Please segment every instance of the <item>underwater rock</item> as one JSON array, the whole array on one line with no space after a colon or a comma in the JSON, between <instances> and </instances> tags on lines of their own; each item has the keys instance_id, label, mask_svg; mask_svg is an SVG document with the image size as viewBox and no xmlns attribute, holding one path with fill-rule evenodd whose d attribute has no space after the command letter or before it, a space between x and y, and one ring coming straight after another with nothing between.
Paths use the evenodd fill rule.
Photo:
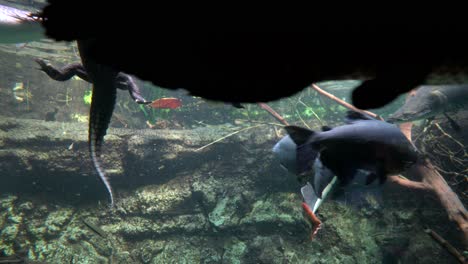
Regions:
<instances>
[{"instance_id":1,"label":"underwater rock","mask_svg":"<svg viewBox=\"0 0 468 264\"><path fill-rule=\"evenodd\" d=\"M23 213L17 211L15 206L15 202L19 198L15 196L6 196L1 203L0 218L0 255L10 256L14 254L14 248L17 243L17 238L20 234L21 229L21 225L23 221Z\"/></svg>"},{"instance_id":2,"label":"underwater rock","mask_svg":"<svg viewBox=\"0 0 468 264\"><path fill-rule=\"evenodd\" d=\"M205 233L208 229L208 223L205 216L202 214L191 214L189 215L182 215L170 217L165 217L157 218L157 220L141 217L126 217L124 222L119 222L107 225L103 225L102 229L110 233L117 234L126 238L146 238L156 236L163 236L181 234L181 233L188 234Z\"/></svg>"},{"instance_id":3,"label":"underwater rock","mask_svg":"<svg viewBox=\"0 0 468 264\"><path fill-rule=\"evenodd\" d=\"M52 244L45 245L46 250L43 252L44 258L48 258L53 259L58 263L95 263L104 264L109 263L109 257L100 256L96 251L93 245L86 241L80 241L82 242L72 245L74 246L57 244Z\"/></svg>"},{"instance_id":4,"label":"underwater rock","mask_svg":"<svg viewBox=\"0 0 468 264\"><path fill-rule=\"evenodd\" d=\"M64 226L69 220L74 211L73 209L69 208L62 208L58 210L50 213L46 219L45 224L45 225L47 229L47 235L56 235L61 231Z\"/></svg>"},{"instance_id":5,"label":"underwater rock","mask_svg":"<svg viewBox=\"0 0 468 264\"><path fill-rule=\"evenodd\" d=\"M275 195L267 195L258 199L253 205L252 211L247 216L241 220L241 224L251 225L251 224L268 226L273 229L282 228L287 225L292 226L300 226L303 220L301 208L298 206L299 200L295 193L275 193Z\"/></svg>"},{"instance_id":6,"label":"underwater rock","mask_svg":"<svg viewBox=\"0 0 468 264\"><path fill-rule=\"evenodd\" d=\"M82 221L84 225L86 225L89 229L102 238L106 238L107 237L107 233L103 230L101 229L97 223L97 219L94 219L92 220L88 218L84 218Z\"/></svg>"},{"instance_id":7,"label":"underwater rock","mask_svg":"<svg viewBox=\"0 0 468 264\"><path fill-rule=\"evenodd\" d=\"M80 222L72 220L69 224L62 229L61 232L53 237L47 236L34 242L34 248L32 249L34 258L32 259L43 260L48 260L53 259L57 263L109 263L109 259L115 257L113 246L111 245L110 241L88 234L84 228L79 226ZM126 258L124 255L120 257Z\"/></svg>"},{"instance_id":8,"label":"underwater rock","mask_svg":"<svg viewBox=\"0 0 468 264\"><path fill-rule=\"evenodd\" d=\"M18 198L18 197L13 195L9 195L5 197L2 197L0 200L0 208L2 211L5 210L10 210L14 207L14 203Z\"/></svg>"},{"instance_id":9,"label":"underwater rock","mask_svg":"<svg viewBox=\"0 0 468 264\"><path fill-rule=\"evenodd\" d=\"M5 222L5 218L6 214L4 213L0 213L0 229L2 229Z\"/></svg>"},{"instance_id":10,"label":"underwater rock","mask_svg":"<svg viewBox=\"0 0 468 264\"><path fill-rule=\"evenodd\" d=\"M178 236L166 241L165 245L164 250L154 255L150 263L154 264L165 263L213 263L213 258L214 259L219 259L219 252L212 250L205 250L208 248L212 248L216 247L207 240L203 238L199 238L195 237L191 238L182 236ZM214 263L220 263L219 261Z\"/></svg>"},{"instance_id":11,"label":"underwater rock","mask_svg":"<svg viewBox=\"0 0 468 264\"><path fill-rule=\"evenodd\" d=\"M244 262L243 259L244 256L247 252L248 248L246 244L245 243L234 238L234 239L225 243L224 248L225 248L224 253L222 257L222 263L225 264L240 264Z\"/></svg>"},{"instance_id":12,"label":"underwater rock","mask_svg":"<svg viewBox=\"0 0 468 264\"><path fill-rule=\"evenodd\" d=\"M208 218L211 224L212 224L217 228L236 227L239 223L241 216L236 213L238 212L237 208L242 206L243 200L240 195L233 196L227 196L222 198L218 200L218 202L212 212L209 213Z\"/></svg>"},{"instance_id":13,"label":"underwater rock","mask_svg":"<svg viewBox=\"0 0 468 264\"><path fill-rule=\"evenodd\" d=\"M210 211L216 206L219 201L219 194L222 190L223 182L212 175L209 171L205 177L199 176L198 180L193 182L192 186L194 198L197 198L199 203L202 205L205 210Z\"/></svg>"},{"instance_id":14,"label":"underwater rock","mask_svg":"<svg viewBox=\"0 0 468 264\"><path fill-rule=\"evenodd\" d=\"M213 247L209 247L202 249L200 255L201 255L200 262L200 263L209 264L216 264L221 262L222 260L222 256L220 251L219 248Z\"/></svg>"},{"instance_id":15,"label":"underwater rock","mask_svg":"<svg viewBox=\"0 0 468 264\"><path fill-rule=\"evenodd\" d=\"M263 263L280 264L284 263L284 242L280 236L276 235L277 236L263 237L255 237L249 248L249 254L251 258L256 259L259 263Z\"/></svg>"},{"instance_id":16,"label":"underwater rock","mask_svg":"<svg viewBox=\"0 0 468 264\"><path fill-rule=\"evenodd\" d=\"M18 225L9 225L2 229L2 230L0 234L1 239L6 242L13 242L15 239L18 233L19 229Z\"/></svg>"},{"instance_id":17,"label":"underwater rock","mask_svg":"<svg viewBox=\"0 0 468 264\"><path fill-rule=\"evenodd\" d=\"M135 195L128 199L122 201L121 207L125 214L134 215L162 215L168 213L177 213L177 208L185 203L190 202L191 194L190 186L188 180L183 178L178 178L161 185L151 185L140 188L135 192Z\"/></svg>"},{"instance_id":18,"label":"underwater rock","mask_svg":"<svg viewBox=\"0 0 468 264\"><path fill-rule=\"evenodd\" d=\"M31 219L27 224L26 222L26 229L30 238L35 240L44 239L44 236L47 230L47 228L44 224L43 219L38 219L40 220L33 218L35 219Z\"/></svg>"},{"instance_id":19,"label":"underwater rock","mask_svg":"<svg viewBox=\"0 0 468 264\"><path fill-rule=\"evenodd\" d=\"M27 212L27 213L31 211L34 207L32 203L33 202L28 201L28 202L23 203L18 206L18 210L23 212Z\"/></svg>"},{"instance_id":20,"label":"underwater rock","mask_svg":"<svg viewBox=\"0 0 468 264\"><path fill-rule=\"evenodd\" d=\"M141 257L140 258L143 263L150 263L154 256L155 256L163 251L165 247L166 242L165 241L157 240L146 240L141 243L139 243L140 245L138 248L139 253L137 254Z\"/></svg>"}]
</instances>

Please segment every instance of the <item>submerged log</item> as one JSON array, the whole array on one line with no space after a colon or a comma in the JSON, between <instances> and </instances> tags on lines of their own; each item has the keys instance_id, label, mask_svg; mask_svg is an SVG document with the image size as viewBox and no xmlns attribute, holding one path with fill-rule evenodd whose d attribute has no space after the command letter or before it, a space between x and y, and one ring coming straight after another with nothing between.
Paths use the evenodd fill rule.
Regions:
<instances>
[{"instance_id":1,"label":"submerged log","mask_svg":"<svg viewBox=\"0 0 468 264\"><path fill-rule=\"evenodd\" d=\"M423 163L412 167L406 174L411 178L422 178L421 182L414 181L403 178L399 176L391 176L390 181L407 188L424 190L432 192L436 195L442 206L446 210L449 220L454 221L460 229L465 245L468 245L468 213L455 192L450 187L437 170L428 159L425 159Z\"/></svg>"},{"instance_id":2,"label":"submerged log","mask_svg":"<svg viewBox=\"0 0 468 264\"><path fill-rule=\"evenodd\" d=\"M465 263L466 260L464 256L460 253L449 243L434 231L430 229L426 229L425 232L428 234L442 246L448 250L453 256L457 258L457 259L460 263L465 264L466 262Z\"/></svg>"},{"instance_id":3,"label":"submerged log","mask_svg":"<svg viewBox=\"0 0 468 264\"><path fill-rule=\"evenodd\" d=\"M450 221L454 221L458 226L462 233L464 246L468 247L468 213L458 196L447 183L444 178L427 157L422 163L412 167L407 173L410 178L415 179L423 179L419 182L412 181L393 176L392 181L408 188L421 189L425 189L434 193L446 211ZM401 130L409 140L413 143L412 132L413 123L408 122L400 125ZM416 94L412 92L408 94L408 98Z\"/></svg>"},{"instance_id":4,"label":"submerged log","mask_svg":"<svg viewBox=\"0 0 468 264\"><path fill-rule=\"evenodd\" d=\"M332 100L345 107L351 110L363 113L372 117L382 120L383 119L376 114L369 111L359 109L350 104L327 92L322 89L315 84L312 84L310 87L314 90L318 92L320 94L327 97Z\"/></svg>"}]
</instances>

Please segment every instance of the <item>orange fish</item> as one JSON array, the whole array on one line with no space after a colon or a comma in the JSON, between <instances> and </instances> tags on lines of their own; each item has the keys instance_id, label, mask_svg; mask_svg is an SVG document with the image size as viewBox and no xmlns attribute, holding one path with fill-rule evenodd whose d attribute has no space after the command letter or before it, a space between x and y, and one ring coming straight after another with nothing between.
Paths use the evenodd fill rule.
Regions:
<instances>
[{"instance_id":1,"label":"orange fish","mask_svg":"<svg viewBox=\"0 0 468 264\"><path fill-rule=\"evenodd\" d=\"M182 105L182 101L180 99L176 98L162 98L154 100L152 103L149 104L150 107L155 108L159 108L174 109L178 108Z\"/></svg>"}]
</instances>

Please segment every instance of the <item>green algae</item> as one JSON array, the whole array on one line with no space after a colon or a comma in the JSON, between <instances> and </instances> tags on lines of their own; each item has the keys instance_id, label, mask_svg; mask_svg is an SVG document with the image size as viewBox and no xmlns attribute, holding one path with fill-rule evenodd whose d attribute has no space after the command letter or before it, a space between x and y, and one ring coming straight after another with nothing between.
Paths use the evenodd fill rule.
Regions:
<instances>
[{"instance_id":1,"label":"green algae","mask_svg":"<svg viewBox=\"0 0 468 264\"><path fill-rule=\"evenodd\" d=\"M174 180L176 181L171 181L166 184L158 185L151 185L140 188L136 191L134 196L124 200L120 210L122 213L132 215L132 214L143 215L163 214L176 208L190 198L192 194L189 186L187 182L183 180Z\"/></svg>"}]
</instances>

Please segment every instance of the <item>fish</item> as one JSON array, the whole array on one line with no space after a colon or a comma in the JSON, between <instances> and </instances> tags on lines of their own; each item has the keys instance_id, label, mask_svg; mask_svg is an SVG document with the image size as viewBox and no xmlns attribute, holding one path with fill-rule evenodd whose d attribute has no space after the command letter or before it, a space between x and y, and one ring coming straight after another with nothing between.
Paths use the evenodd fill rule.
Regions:
<instances>
[{"instance_id":1,"label":"fish","mask_svg":"<svg viewBox=\"0 0 468 264\"><path fill-rule=\"evenodd\" d=\"M320 132L296 126L288 126L284 127L293 142L297 145L294 172L300 174L312 172L317 158L325 168L330 171L328 175L335 175L342 186L349 184L361 170L366 172L365 185L369 185L375 181L382 185L385 181L387 176L403 172L421 160L419 152L416 148L404 135L397 126L354 111L348 111L346 118L346 124ZM312 183L317 196L321 198L330 176L325 180Z\"/></svg>"},{"instance_id":2,"label":"fish","mask_svg":"<svg viewBox=\"0 0 468 264\"><path fill-rule=\"evenodd\" d=\"M313 167L312 167L306 171L298 171L296 155L297 146L290 136L286 134L280 141L276 143L272 150L276 160L285 171L294 175L313 175L313 186L308 180L300 190L305 203L306 203L314 214L328 194L334 187L336 185L337 179L333 173L328 168L324 167L319 158L319 156L315 159ZM315 189L320 187L323 191L323 196L319 198ZM323 131L329 130L329 127L322 127Z\"/></svg>"},{"instance_id":3,"label":"fish","mask_svg":"<svg viewBox=\"0 0 468 264\"><path fill-rule=\"evenodd\" d=\"M418 24L414 25L369 23L360 25L347 20L346 25L315 22L307 25L307 30L290 29L283 27L279 30L261 30L250 24L247 30L227 28L223 31L218 30L225 27L218 24L215 28L198 25L195 19L180 20L180 14L174 14L179 20L169 26L166 22L174 18L168 13L153 16L153 7L132 6L127 4L113 6L114 13L96 9L91 4L81 3L71 10L68 4L60 1L50 1L40 12L47 37L60 41L72 41L82 39L95 39L89 48L89 56L99 63L148 81L159 87L170 89L185 89L191 95L231 103L248 103L269 102L294 95L314 83L323 81L356 79L364 81L356 87L352 94L352 104L361 109L371 109L386 105L402 94L420 85L439 81L444 84L466 82L468 77L468 40L447 41L447 34L462 35L468 33L468 29L456 24ZM156 32L158 41L153 41L154 35L143 36L140 32ZM139 30L126 32L122 38L122 28L134 28ZM116 10L125 15L125 20L115 16ZM210 14L205 14L209 21ZM81 18L86 13L86 19Z\"/></svg>"},{"instance_id":4,"label":"fish","mask_svg":"<svg viewBox=\"0 0 468 264\"><path fill-rule=\"evenodd\" d=\"M456 122L452 120L447 113L451 112L455 112L468 106L468 85L435 85L431 86L422 86L418 87L414 95L409 98L395 113L391 114L387 120L389 122L398 123L409 122L432 118L443 113L453 125L452 126L457 127Z\"/></svg>"},{"instance_id":5,"label":"fish","mask_svg":"<svg viewBox=\"0 0 468 264\"><path fill-rule=\"evenodd\" d=\"M279 141L275 144L272 150L274 154L276 159L279 163L282 168L288 172L297 175L306 175L312 173L317 170L321 170L322 164L319 162L315 162L312 166L304 168L303 166L299 172L297 157L297 148L298 146L288 134ZM328 126L323 126L321 131L328 131L332 128Z\"/></svg>"},{"instance_id":6,"label":"fish","mask_svg":"<svg viewBox=\"0 0 468 264\"><path fill-rule=\"evenodd\" d=\"M0 4L0 43L5 44L15 44L36 41L46 38L45 31L40 22L42 20L31 12L22 10L8 6Z\"/></svg>"},{"instance_id":7,"label":"fish","mask_svg":"<svg viewBox=\"0 0 468 264\"><path fill-rule=\"evenodd\" d=\"M289 135L285 135L280 141L276 143L272 150L277 160L282 168L288 172L296 175L300 174L297 168L296 152L297 146L294 142Z\"/></svg>"},{"instance_id":8,"label":"fish","mask_svg":"<svg viewBox=\"0 0 468 264\"><path fill-rule=\"evenodd\" d=\"M344 185L337 178L332 171L323 165L318 154L314 162L313 168L309 171L300 173L309 175L310 180L305 182L305 184L300 188L300 192L304 201L314 214L326 199L330 197L335 200L348 204L351 197L351 204L361 203L362 198L367 198L370 194L374 197L380 198L380 190L378 184L365 185L366 172L361 170L357 172L355 177L350 184ZM296 162L296 150L297 146L287 134L273 148L273 152L281 167L291 174L298 174ZM323 127L322 131L332 130L329 127Z\"/></svg>"},{"instance_id":9,"label":"fish","mask_svg":"<svg viewBox=\"0 0 468 264\"><path fill-rule=\"evenodd\" d=\"M153 108L158 108L173 109L180 108L178 107L182 106L182 102L180 99L176 98L160 98L155 100L149 104L148 105Z\"/></svg>"},{"instance_id":10,"label":"fish","mask_svg":"<svg viewBox=\"0 0 468 264\"><path fill-rule=\"evenodd\" d=\"M353 184L348 185L344 186L338 184L334 186L333 193L328 196L327 198L343 204L346 206L350 206L356 209L360 209L364 208L372 210L380 209L383 204L383 185L375 184L368 185L355 183L353 179ZM364 178L366 174L361 171L359 175L363 175Z\"/></svg>"},{"instance_id":11,"label":"fish","mask_svg":"<svg viewBox=\"0 0 468 264\"><path fill-rule=\"evenodd\" d=\"M325 186L322 190L320 198L317 194L318 192L315 187L308 182L302 187L300 191L304 201L311 209L313 213L316 213L320 206L327 197L336 187L338 185L336 176L332 175L331 180L328 180L330 175L329 172L325 172L325 177L321 170L316 170L314 178L314 185L317 181L321 181ZM317 159L318 163L320 161Z\"/></svg>"}]
</instances>

